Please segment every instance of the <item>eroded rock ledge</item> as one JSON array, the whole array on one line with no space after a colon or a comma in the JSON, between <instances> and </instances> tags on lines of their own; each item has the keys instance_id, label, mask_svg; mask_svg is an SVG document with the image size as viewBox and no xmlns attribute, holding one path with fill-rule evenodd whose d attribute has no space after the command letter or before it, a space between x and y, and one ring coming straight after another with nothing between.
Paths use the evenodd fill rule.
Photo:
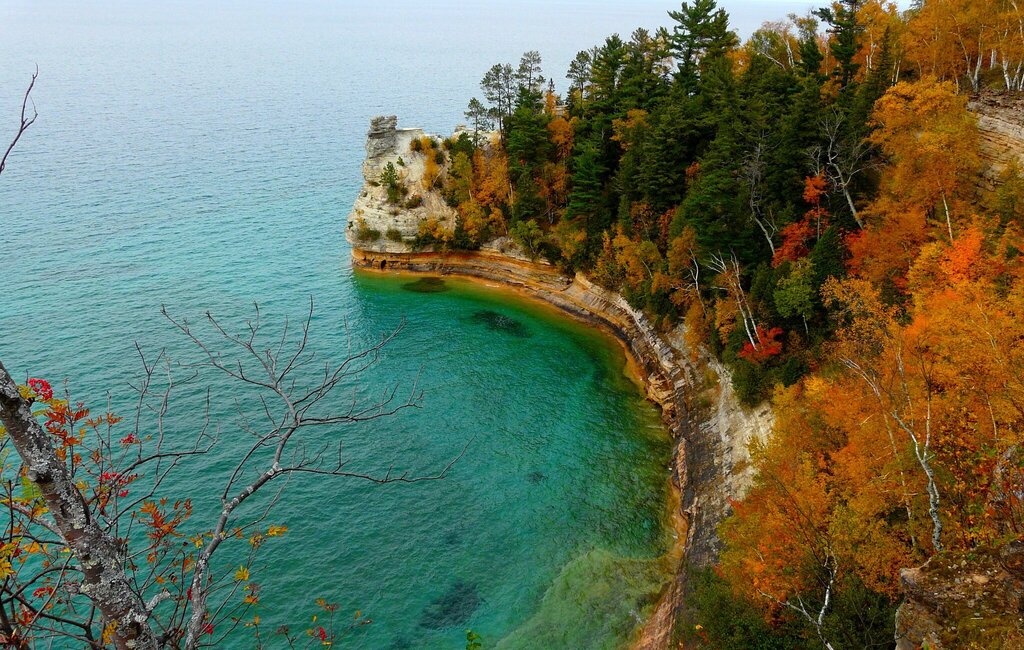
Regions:
<instances>
[{"instance_id":1,"label":"eroded rock ledge","mask_svg":"<svg viewBox=\"0 0 1024 650\"><path fill-rule=\"evenodd\" d=\"M1015 165L1019 168L1024 168L1024 94L986 91L970 99L967 107L977 115L979 132L979 152L983 166L980 188L983 192L991 192L996 189L1008 167Z\"/></svg>"}]
</instances>

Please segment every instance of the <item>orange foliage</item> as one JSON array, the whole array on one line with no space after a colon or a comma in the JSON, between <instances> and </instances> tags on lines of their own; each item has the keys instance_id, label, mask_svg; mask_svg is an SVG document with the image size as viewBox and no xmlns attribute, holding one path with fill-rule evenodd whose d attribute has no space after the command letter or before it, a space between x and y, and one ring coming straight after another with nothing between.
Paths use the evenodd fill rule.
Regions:
<instances>
[{"instance_id":1,"label":"orange foliage","mask_svg":"<svg viewBox=\"0 0 1024 650\"><path fill-rule=\"evenodd\" d=\"M556 155L559 160L565 160L570 157L574 146L575 124L575 118L571 121L566 119L561 113L553 110L551 119L548 123L547 127L551 141L555 145Z\"/></svg>"},{"instance_id":2,"label":"orange foliage","mask_svg":"<svg viewBox=\"0 0 1024 650\"><path fill-rule=\"evenodd\" d=\"M432 190L437 184L440 178L442 170L440 165L436 161L433 155L427 155L424 165L424 172L422 180L423 188L428 191Z\"/></svg>"},{"instance_id":3,"label":"orange foliage","mask_svg":"<svg viewBox=\"0 0 1024 650\"><path fill-rule=\"evenodd\" d=\"M906 276L912 262L928 239L928 227L926 212L918 206L900 204L883 196L863 212L868 222L864 230L847 237L846 243L851 255L848 266L851 273L879 284L889 283L901 290L906 287Z\"/></svg>"},{"instance_id":4,"label":"orange foliage","mask_svg":"<svg viewBox=\"0 0 1024 650\"><path fill-rule=\"evenodd\" d=\"M636 140L639 133L646 129L648 125L647 119L648 115L647 111L639 109L633 109L628 111L626 118L613 120L613 131L612 140L619 143L624 151L629 149Z\"/></svg>"},{"instance_id":5,"label":"orange foliage","mask_svg":"<svg viewBox=\"0 0 1024 650\"><path fill-rule=\"evenodd\" d=\"M782 242L775 252L772 263L773 267L777 267L788 261L795 261L805 256L809 253L808 243L814 238L818 236L827 225L828 210L821 205L827 193L827 180L822 172L815 176L806 178L803 199L811 207L801 220L785 226L780 233Z\"/></svg>"},{"instance_id":6,"label":"orange foliage","mask_svg":"<svg viewBox=\"0 0 1024 650\"><path fill-rule=\"evenodd\" d=\"M953 84L928 78L914 83L902 82L891 88L876 103L872 118L876 128L870 140L882 149L891 162L884 177L887 191L892 196L898 196L901 203L930 211L941 208L943 221L954 219L958 200L972 195L976 173L979 166L977 118L966 109L967 97L958 94Z\"/></svg>"},{"instance_id":7,"label":"orange foliage","mask_svg":"<svg viewBox=\"0 0 1024 650\"><path fill-rule=\"evenodd\" d=\"M475 178L474 188L476 200L484 207L494 207L504 205L508 202L510 185L508 173L508 160L502 151L489 150L485 155L484 150L477 150L474 155L473 165Z\"/></svg>"}]
</instances>

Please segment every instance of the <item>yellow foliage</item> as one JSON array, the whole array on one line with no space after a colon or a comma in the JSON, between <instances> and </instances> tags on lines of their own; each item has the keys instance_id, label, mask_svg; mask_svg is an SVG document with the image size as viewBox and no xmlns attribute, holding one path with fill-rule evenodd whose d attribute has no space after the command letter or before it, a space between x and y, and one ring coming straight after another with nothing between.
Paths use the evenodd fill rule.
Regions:
<instances>
[{"instance_id":1,"label":"yellow foliage","mask_svg":"<svg viewBox=\"0 0 1024 650\"><path fill-rule=\"evenodd\" d=\"M573 149L574 142L575 118L571 121L567 120L559 114L551 119L547 126L551 140L555 147L557 154L558 160L565 160L570 157Z\"/></svg>"},{"instance_id":2,"label":"yellow foliage","mask_svg":"<svg viewBox=\"0 0 1024 650\"><path fill-rule=\"evenodd\" d=\"M101 640L104 646L112 644L114 640L114 636L118 627L118 623L116 620L112 620L103 628Z\"/></svg>"},{"instance_id":3,"label":"yellow foliage","mask_svg":"<svg viewBox=\"0 0 1024 650\"><path fill-rule=\"evenodd\" d=\"M437 245L443 248L451 243L454 239L454 233L448 229L435 217L431 217L419 223L418 235L418 239L433 245Z\"/></svg>"},{"instance_id":4,"label":"yellow foliage","mask_svg":"<svg viewBox=\"0 0 1024 650\"><path fill-rule=\"evenodd\" d=\"M648 124L647 119L648 115L647 111L639 109L633 109L628 111L626 119L615 119L612 124L613 132L612 140L616 141L622 146L623 150L627 150L631 147L639 132L646 128Z\"/></svg>"},{"instance_id":5,"label":"yellow foliage","mask_svg":"<svg viewBox=\"0 0 1024 650\"><path fill-rule=\"evenodd\" d=\"M503 152L491 149L485 154L483 150L478 149L474 155L473 165L475 176L476 199L482 206L487 207L502 205L508 202L510 186L507 158Z\"/></svg>"},{"instance_id":6,"label":"yellow foliage","mask_svg":"<svg viewBox=\"0 0 1024 650\"><path fill-rule=\"evenodd\" d=\"M430 191L436 186L441 174L441 168L436 161L433 155L428 155L425 161L424 168L424 172L422 180L422 184L425 190Z\"/></svg>"},{"instance_id":7,"label":"yellow foliage","mask_svg":"<svg viewBox=\"0 0 1024 650\"><path fill-rule=\"evenodd\" d=\"M884 176L891 195L900 197L900 202L929 210L941 205L943 213L952 211L956 200L963 197L972 197L980 164L977 118L967 110L967 98L959 93L951 82L939 82L933 77L914 82L899 82L876 102L872 117L875 128L870 139L883 150L892 163Z\"/></svg>"}]
</instances>

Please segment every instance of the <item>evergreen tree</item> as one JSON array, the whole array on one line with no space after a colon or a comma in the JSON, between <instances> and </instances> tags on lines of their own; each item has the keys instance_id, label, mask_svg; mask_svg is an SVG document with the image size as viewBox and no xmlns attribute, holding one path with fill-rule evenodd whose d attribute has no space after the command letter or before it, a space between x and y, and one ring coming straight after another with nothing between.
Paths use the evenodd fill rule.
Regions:
<instances>
[{"instance_id":1,"label":"evergreen tree","mask_svg":"<svg viewBox=\"0 0 1024 650\"><path fill-rule=\"evenodd\" d=\"M854 62L859 46L859 38L864 29L857 19L857 14L864 0L839 0L834 7L826 7L816 10L815 14L830 26L829 32L833 37L830 49L838 64L835 74L841 88L846 88L853 80L859 69L859 64Z\"/></svg>"},{"instance_id":2,"label":"evergreen tree","mask_svg":"<svg viewBox=\"0 0 1024 650\"><path fill-rule=\"evenodd\" d=\"M639 160L637 172L637 185L644 198L659 212L676 206L681 202L686 190L686 171L696 160L701 148L707 145L709 133L702 127L695 100L687 96L678 94L663 104L649 119L651 124L649 136L639 144L637 154Z\"/></svg>"},{"instance_id":3,"label":"evergreen tree","mask_svg":"<svg viewBox=\"0 0 1024 650\"><path fill-rule=\"evenodd\" d=\"M483 78L480 85L486 100L491 103L490 114L497 121L503 140L507 135L507 122L512 113L517 94L516 76L510 64L495 64L488 71Z\"/></svg>"},{"instance_id":4,"label":"evergreen tree","mask_svg":"<svg viewBox=\"0 0 1024 650\"><path fill-rule=\"evenodd\" d=\"M595 244L600 241L602 229L611 222L603 193L603 177L606 171L601 164L597 146L592 142L584 142L578 148L573 159L572 189L567 208L567 218L571 220L581 220L590 239Z\"/></svg>"},{"instance_id":5,"label":"evergreen tree","mask_svg":"<svg viewBox=\"0 0 1024 650\"><path fill-rule=\"evenodd\" d=\"M515 74L516 82L518 86L517 103L521 104L526 103L539 104L542 95L545 79L542 75L542 59L540 53L534 49L523 54Z\"/></svg>"},{"instance_id":6,"label":"evergreen tree","mask_svg":"<svg viewBox=\"0 0 1024 650\"><path fill-rule=\"evenodd\" d=\"M567 74L567 79L571 81L571 87L574 92L578 92L581 99L584 97L587 85L591 77L593 59L593 55L591 51L580 51L570 64Z\"/></svg>"},{"instance_id":7,"label":"evergreen tree","mask_svg":"<svg viewBox=\"0 0 1024 650\"><path fill-rule=\"evenodd\" d=\"M705 59L718 57L723 55L738 44L738 39L735 33L729 30L727 13L722 9L717 8L715 0L694 0L692 4L683 1L680 11L670 11L669 15L675 22L671 39L671 46L678 63L677 77L685 89L690 92L695 91L699 80L701 63Z\"/></svg>"},{"instance_id":8,"label":"evergreen tree","mask_svg":"<svg viewBox=\"0 0 1024 650\"><path fill-rule=\"evenodd\" d=\"M480 100L474 97L469 102L465 115L473 129L473 144L478 147L480 143L480 132L490 130L493 124L493 120L489 111Z\"/></svg>"}]
</instances>

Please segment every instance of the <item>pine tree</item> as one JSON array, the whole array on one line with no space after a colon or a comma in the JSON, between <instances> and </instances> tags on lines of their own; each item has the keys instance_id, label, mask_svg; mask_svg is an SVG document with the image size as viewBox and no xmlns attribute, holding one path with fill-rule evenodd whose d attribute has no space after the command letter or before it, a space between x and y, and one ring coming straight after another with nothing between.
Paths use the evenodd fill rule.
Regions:
<instances>
[{"instance_id":1,"label":"pine tree","mask_svg":"<svg viewBox=\"0 0 1024 650\"><path fill-rule=\"evenodd\" d=\"M859 38L864 29L857 19L857 14L864 0L839 0L834 7L824 7L813 12L830 26L829 33L833 36L830 49L838 64L834 75L839 82L841 88L846 88L854 79L860 67L854 60L859 48Z\"/></svg>"},{"instance_id":2,"label":"pine tree","mask_svg":"<svg viewBox=\"0 0 1024 650\"><path fill-rule=\"evenodd\" d=\"M691 4L683 1L680 11L670 11L669 15L676 23L673 27L671 41L672 51L678 62L677 78L689 92L695 91L700 77L700 68L703 60L722 56L738 44L738 37L728 27L728 14L722 9L717 8L715 0L696 0Z\"/></svg>"}]
</instances>

